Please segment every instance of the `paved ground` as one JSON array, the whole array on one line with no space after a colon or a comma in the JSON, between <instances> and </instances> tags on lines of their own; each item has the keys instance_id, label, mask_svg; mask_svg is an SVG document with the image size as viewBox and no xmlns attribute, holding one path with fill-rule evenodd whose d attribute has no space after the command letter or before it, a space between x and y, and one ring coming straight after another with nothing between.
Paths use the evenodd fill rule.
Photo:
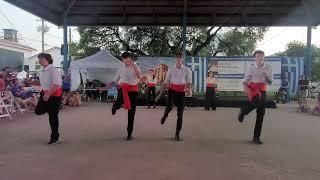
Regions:
<instances>
[{"instance_id":1,"label":"paved ground","mask_svg":"<svg viewBox=\"0 0 320 180\"><path fill-rule=\"evenodd\" d=\"M264 145L260 146L250 144L254 123L254 114L249 115L243 124L239 124L236 120L238 109L228 108L221 108L216 112L204 112L199 107L186 110L182 136L184 138L182 142L176 142L171 140L174 134L175 126L175 111L170 115L166 124L161 127L159 121L163 108L148 110L142 107L138 107L133 141L129 142L123 141L126 134L126 111L119 111L116 116L111 116L109 104L86 104L78 108L68 108L61 113L61 133L62 141L58 144L50 146L46 145L49 136L47 116L37 117L30 113L26 113L23 118L16 116L14 120L0 119L0 180L7 180L103 180L107 179L114 180L223 180L265 180L320 180L320 117L300 113L296 113L293 105L283 105L276 109L268 109L264 125L263 134Z\"/></svg>"}]
</instances>

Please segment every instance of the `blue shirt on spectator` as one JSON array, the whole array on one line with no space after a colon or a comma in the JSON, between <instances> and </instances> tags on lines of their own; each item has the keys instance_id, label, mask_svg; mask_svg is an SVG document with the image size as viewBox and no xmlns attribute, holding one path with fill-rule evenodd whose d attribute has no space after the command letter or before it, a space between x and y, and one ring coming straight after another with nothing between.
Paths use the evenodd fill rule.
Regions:
<instances>
[{"instance_id":1,"label":"blue shirt on spectator","mask_svg":"<svg viewBox=\"0 0 320 180\"><path fill-rule=\"evenodd\" d=\"M63 81L62 82L62 89L65 90L70 90L70 82L66 80L65 80Z\"/></svg>"}]
</instances>

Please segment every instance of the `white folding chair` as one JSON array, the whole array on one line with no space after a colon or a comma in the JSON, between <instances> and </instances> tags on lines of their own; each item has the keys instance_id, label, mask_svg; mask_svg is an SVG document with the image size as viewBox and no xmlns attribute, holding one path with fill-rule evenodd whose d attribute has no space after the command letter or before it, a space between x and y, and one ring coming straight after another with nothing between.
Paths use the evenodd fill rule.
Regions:
<instances>
[{"instance_id":1,"label":"white folding chair","mask_svg":"<svg viewBox=\"0 0 320 180\"><path fill-rule=\"evenodd\" d=\"M23 112L27 109L21 108L21 106L18 100L17 101L17 97L14 96L10 90L9 92L8 92L11 98L11 103L12 105L10 110L11 110L12 113L15 107L23 116Z\"/></svg>"},{"instance_id":2,"label":"white folding chair","mask_svg":"<svg viewBox=\"0 0 320 180\"><path fill-rule=\"evenodd\" d=\"M11 120L12 120L11 113L10 111L12 107L12 105L11 96L10 99L6 100L3 99L1 95L0 97L0 109L1 111L0 118L5 117L9 117L10 119Z\"/></svg>"}]
</instances>

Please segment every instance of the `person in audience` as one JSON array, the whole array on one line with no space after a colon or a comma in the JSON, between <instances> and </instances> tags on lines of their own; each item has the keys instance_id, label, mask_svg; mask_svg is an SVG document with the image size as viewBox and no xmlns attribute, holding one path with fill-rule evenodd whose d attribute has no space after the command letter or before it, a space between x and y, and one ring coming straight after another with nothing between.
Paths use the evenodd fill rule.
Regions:
<instances>
[{"instance_id":1,"label":"person in audience","mask_svg":"<svg viewBox=\"0 0 320 180\"><path fill-rule=\"evenodd\" d=\"M70 80L69 76L63 76L62 81L62 86L63 92L65 92L69 93L70 91L70 86L71 88L70 84Z\"/></svg>"},{"instance_id":2,"label":"person in audience","mask_svg":"<svg viewBox=\"0 0 320 180\"><path fill-rule=\"evenodd\" d=\"M37 100L36 98L31 91L25 91L22 83L20 83L18 79L14 79L16 80L13 80L12 87L11 85L10 90L14 97L16 97L17 102L21 104L23 108L25 108L29 106L34 107L36 106Z\"/></svg>"},{"instance_id":3,"label":"person in audience","mask_svg":"<svg viewBox=\"0 0 320 180\"><path fill-rule=\"evenodd\" d=\"M92 89L93 87L93 82L88 79L86 79L85 88L88 89ZM93 99L93 94L91 90L86 90L85 92L87 99L88 100L89 100Z\"/></svg>"},{"instance_id":4,"label":"person in audience","mask_svg":"<svg viewBox=\"0 0 320 180\"><path fill-rule=\"evenodd\" d=\"M69 98L70 90L70 80L68 76L63 76L62 79L63 79L62 82L63 95L62 96L62 104L65 105L67 104L67 99Z\"/></svg>"},{"instance_id":5,"label":"person in audience","mask_svg":"<svg viewBox=\"0 0 320 180\"><path fill-rule=\"evenodd\" d=\"M102 86L102 85L101 81L100 81L96 79L94 80L93 81L93 89L97 89L98 90L93 90L92 93L93 97L95 100L99 99L101 95L100 90L100 89Z\"/></svg>"},{"instance_id":6,"label":"person in audience","mask_svg":"<svg viewBox=\"0 0 320 180\"><path fill-rule=\"evenodd\" d=\"M299 98L300 102L305 103L306 103L307 100L309 87L309 83L310 83L307 77L307 76L302 75L299 77L301 77L299 81L298 80L299 94ZM306 104L304 105L307 106Z\"/></svg>"},{"instance_id":7,"label":"person in audience","mask_svg":"<svg viewBox=\"0 0 320 180\"><path fill-rule=\"evenodd\" d=\"M5 90L6 89L6 85L4 79L3 80L3 75L1 72L0 77L0 90L1 92Z\"/></svg>"}]
</instances>

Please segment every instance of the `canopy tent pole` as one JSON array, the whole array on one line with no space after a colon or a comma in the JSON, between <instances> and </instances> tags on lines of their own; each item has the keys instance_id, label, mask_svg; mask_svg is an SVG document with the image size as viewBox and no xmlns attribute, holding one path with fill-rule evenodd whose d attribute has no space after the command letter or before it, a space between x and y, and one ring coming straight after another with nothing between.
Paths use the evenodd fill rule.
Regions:
<instances>
[{"instance_id":1,"label":"canopy tent pole","mask_svg":"<svg viewBox=\"0 0 320 180\"><path fill-rule=\"evenodd\" d=\"M183 41L182 49L184 64L186 64L186 60L187 62L186 57L187 57L186 50L187 38L186 34L187 28L187 0L184 0L184 5L183 18L182 29L183 27L182 32L182 43Z\"/></svg>"},{"instance_id":2,"label":"canopy tent pole","mask_svg":"<svg viewBox=\"0 0 320 180\"><path fill-rule=\"evenodd\" d=\"M305 52L305 58L307 63L306 64L306 71L307 69L306 76L308 76L310 78L311 78L312 62L312 49L311 45L312 33L312 27L310 24L307 28L307 44Z\"/></svg>"},{"instance_id":3,"label":"canopy tent pole","mask_svg":"<svg viewBox=\"0 0 320 180\"><path fill-rule=\"evenodd\" d=\"M68 29L67 17L70 10L74 5L77 1L78 0L72 0L68 5L68 6L65 10L63 14L63 45L64 43L63 50L64 50L63 53L64 58L63 63L63 69L65 73L67 73L69 68L69 64L70 62L68 60L68 36L67 38L68 34Z\"/></svg>"},{"instance_id":4,"label":"canopy tent pole","mask_svg":"<svg viewBox=\"0 0 320 180\"><path fill-rule=\"evenodd\" d=\"M311 78L312 60L312 49L311 45L312 35L312 27L313 17L311 9L309 4L306 1L308 0L302 0L303 7L305 12L305 16L306 16L308 22L307 31L307 45L304 53L305 63L305 69L306 71L304 75L310 78Z\"/></svg>"},{"instance_id":5,"label":"canopy tent pole","mask_svg":"<svg viewBox=\"0 0 320 180\"><path fill-rule=\"evenodd\" d=\"M68 48L67 33L67 18L65 15L63 21L64 21L63 30L63 44L64 42L63 51L63 67L64 73L67 73L68 71L69 66L68 57Z\"/></svg>"}]
</instances>

